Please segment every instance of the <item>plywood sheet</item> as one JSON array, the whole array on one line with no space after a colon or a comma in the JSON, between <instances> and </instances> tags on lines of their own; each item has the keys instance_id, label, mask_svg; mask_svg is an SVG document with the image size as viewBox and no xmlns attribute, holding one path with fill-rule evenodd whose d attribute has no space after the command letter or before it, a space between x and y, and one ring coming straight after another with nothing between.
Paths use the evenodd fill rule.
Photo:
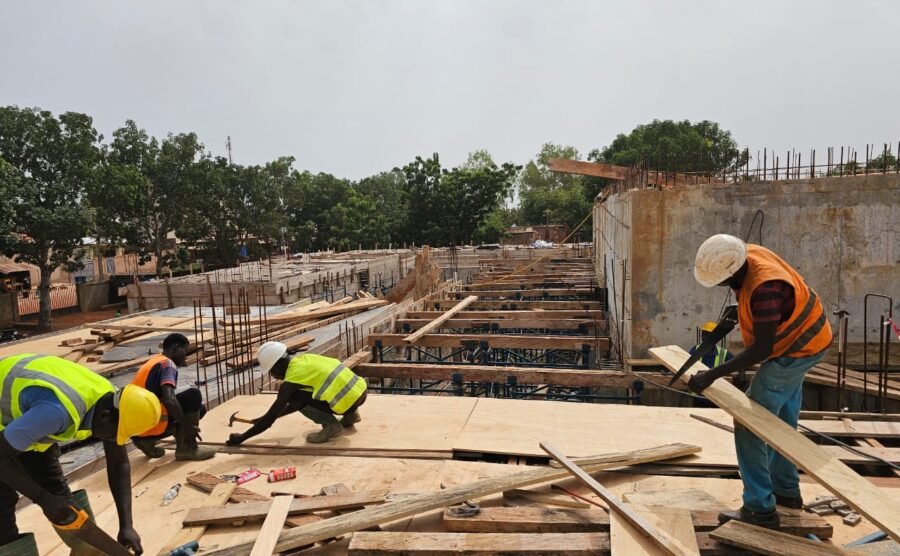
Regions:
<instances>
[{"instance_id":1,"label":"plywood sheet","mask_svg":"<svg viewBox=\"0 0 900 556\"><path fill-rule=\"evenodd\" d=\"M542 441L548 442L571 458L648 448L674 441L701 446L702 453L679 461L702 465L737 465L731 436L690 418L690 413L725 414L719 410L701 410L694 408L664 408L602 404L582 404L562 402L508 400L481 398L453 448L462 451L523 455L546 456L537 444Z\"/></svg>"},{"instance_id":2,"label":"plywood sheet","mask_svg":"<svg viewBox=\"0 0 900 556\"><path fill-rule=\"evenodd\" d=\"M691 554L699 556L699 550L690 511L685 509L675 508L632 506L633 510L652 526L670 539L674 546L678 547L683 554ZM661 549L644 534L633 527L617 512L610 512L610 532L611 552L615 555L643 554L650 556L669 556L669 552Z\"/></svg>"},{"instance_id":3,"label":"plywood sheet","mask_svg":"<svg viewBox=\"0 0 900 556\"><path fill-rule=\"evenodd\" d=\"M450 397L446 398L370 394L359 412L363 420L335 440L328 443L328 447L411 449L429 451L451 450L476 404L477 398ZM275 395L238 396L213 409L202 421L203 438L207 441L224 442L230 433L246 431L251 425L235 423L233 428L228 427L228 417L238 410L241 417L252 418L262 416L275 400ZM297 412L280 418L269 430L247 442L247 444L305 445L305 435L322 428Z\"/></svg>"}]
</instances>

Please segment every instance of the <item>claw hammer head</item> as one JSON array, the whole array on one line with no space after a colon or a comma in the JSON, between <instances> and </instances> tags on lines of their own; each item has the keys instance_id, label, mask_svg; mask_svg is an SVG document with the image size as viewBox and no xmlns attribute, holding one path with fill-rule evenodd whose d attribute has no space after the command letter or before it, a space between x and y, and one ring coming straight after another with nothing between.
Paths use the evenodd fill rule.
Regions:
<instances>
[{"instance_id":1,"label":"claw hammer head","mask_svg":"<svg viewBox=\"0 0 900 556\"><path fill-rule=\"evenodd\" d=\"M233 423L236 422L251 424L254 422L250 419L247 419L236 416L240 412L236 411L229 418L228 424L229 428L233 427Z\"/></svg>"}]
</instances>

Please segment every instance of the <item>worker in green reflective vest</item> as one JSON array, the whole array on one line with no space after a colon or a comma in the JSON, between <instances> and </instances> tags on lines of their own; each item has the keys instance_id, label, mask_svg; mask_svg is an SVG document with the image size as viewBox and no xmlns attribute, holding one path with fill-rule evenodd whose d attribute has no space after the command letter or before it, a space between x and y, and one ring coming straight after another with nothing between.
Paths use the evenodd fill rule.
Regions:
<instances>
[{"instance_id":1,"label":"worker in green reflective vest","mask_svg":"<svg viewBox=\"0 0 900 556\"><path fill-rule=\"evenodd\" d=\"M20 535L16 523L16 507L20 493L33 501L54 525L61 526L73 523L77 518L74 508L92 515L84 491L72 493L59 463L60 451L58 443L96 438L103 441L109 486L119 517L118 542L138 554L142 553L141 540L132 523L130 464L125 446L131 437L150 429L158 423L161 413L159 400L145 389L130 384L118 392L109 381L83 366L58 357L26 353L0 358L0 498L0 554L37 555L33 534ZM85 546L65 528L55 530L75 554L85 550Z\"/></svg>"},{"instance_id":2,"label":"worker in green reflective vest","mask_svg":"<svg viewBox=\"0 0 900 556\"><path fill-rule=\"evenodd\" d=\"M718 366L732 359L733 355L725 348L718 344L715 350L709 352L704 355L701 361L705 365L710 369ZM718 324L713 321L709 321L702 326L700 332L701 343L715 328ZM700 343L689 350L691 355L700 347Z\"/></svg>"},{"instance_id":3,"label":"worker in green reflective vest","mask_svg":"<svg viewBox=\"0 0 900 556\"><path fill-rule=\"evenodd\" d=\"M365 381L336 359L314 354L305 354L292 358L288 356L285 344L271 341L263 344L258 350L257 357L261 369L277 379L284 381L279 388L276 399L265 415L253 420L253 426L243 433L231 434L226 444L234 446L265 431L280 417L296 410L314 422L322 426L322 430L306 435L309 443L324 443L340 435L346 427L351 427L361 420L358 410L367 398L367 386ZM343 416L339 421L337 415Z\"/></svg>"}]
</instances>

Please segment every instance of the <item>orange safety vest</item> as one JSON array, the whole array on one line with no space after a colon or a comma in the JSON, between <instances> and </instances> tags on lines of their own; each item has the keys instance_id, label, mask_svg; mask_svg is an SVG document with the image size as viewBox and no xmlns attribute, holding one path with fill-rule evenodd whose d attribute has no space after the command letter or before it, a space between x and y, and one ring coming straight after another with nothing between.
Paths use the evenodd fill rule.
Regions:
<instances>
[{"instance_id":1,"label":"orange safety vest","mask_svg":"<svg viewBox=\"0 0 900 556\"><path fill-rule=\"evenodd\" d=\"M823 307L815 292L805 282L796 270L770 250L758 245L748 244L747 249L748 270L738 295L738 318L745 347L754 344L753 317L751 310L751 297L756 288L764 282L778 280L786 282L793 287L795 299L794 311L788 320L779 324L776 330L776 340L771 358L786 356L798 358L816 355L829 347L832 341L832 331Z\"/></svg>"},{"instance_id":2,"label":"orange safety vest","mask_svg":"<svg viewBox=\"0 0 900 556\"><path fill-rule=\"evenodd\" d=\"M132 383L145 389L147 380L152 369L158 364L169 359L165 355L157 354L152 357L143 365L140 368L133 379ZM144 437L157 436L162 434L166 431L168 424L168 417L165 405L161 404L161 417L159 423L153 428L138 436Z\"/></svg>"}]
</instances>

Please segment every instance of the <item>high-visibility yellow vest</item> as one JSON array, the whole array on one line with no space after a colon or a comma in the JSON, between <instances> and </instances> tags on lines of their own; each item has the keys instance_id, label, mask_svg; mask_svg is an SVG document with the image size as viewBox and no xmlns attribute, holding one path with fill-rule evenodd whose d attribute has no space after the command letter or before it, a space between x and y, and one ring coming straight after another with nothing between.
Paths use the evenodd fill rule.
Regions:
<instances>
[{"instance_id":1,"label":"high-visibility yellow vest","mask_svg":"<svg viewBox=\"0 0 900 556\"><path fill-rule=\"evenodd\" d=\"M343 414L360 398L367 388L366 382L336 359L314 354L304 354L290 359L284 381L299 385L311 391L314 399L327 402L335 413Z\"/></svg>"},{"instance_id":2,"label":"high-visibility yellow vest","mask_svg":"<svg viewBox=\"0 0 900 556\"><path fill-rule=\"evenodd\" d=\"M51 390L66 409L72 421L72 425L61 433L51 435L28 447L27 451L43 452L50 448L55 442L73 440L83 440L91 436L91 430L79 430L84 416L106 394L115 392L115 388L109 381L90 370L73 362L57 357L25 353L0 359L0 431L22 415L19 399L21 392L27 387L42 387Z\"/></svg>"}]
</instances>

